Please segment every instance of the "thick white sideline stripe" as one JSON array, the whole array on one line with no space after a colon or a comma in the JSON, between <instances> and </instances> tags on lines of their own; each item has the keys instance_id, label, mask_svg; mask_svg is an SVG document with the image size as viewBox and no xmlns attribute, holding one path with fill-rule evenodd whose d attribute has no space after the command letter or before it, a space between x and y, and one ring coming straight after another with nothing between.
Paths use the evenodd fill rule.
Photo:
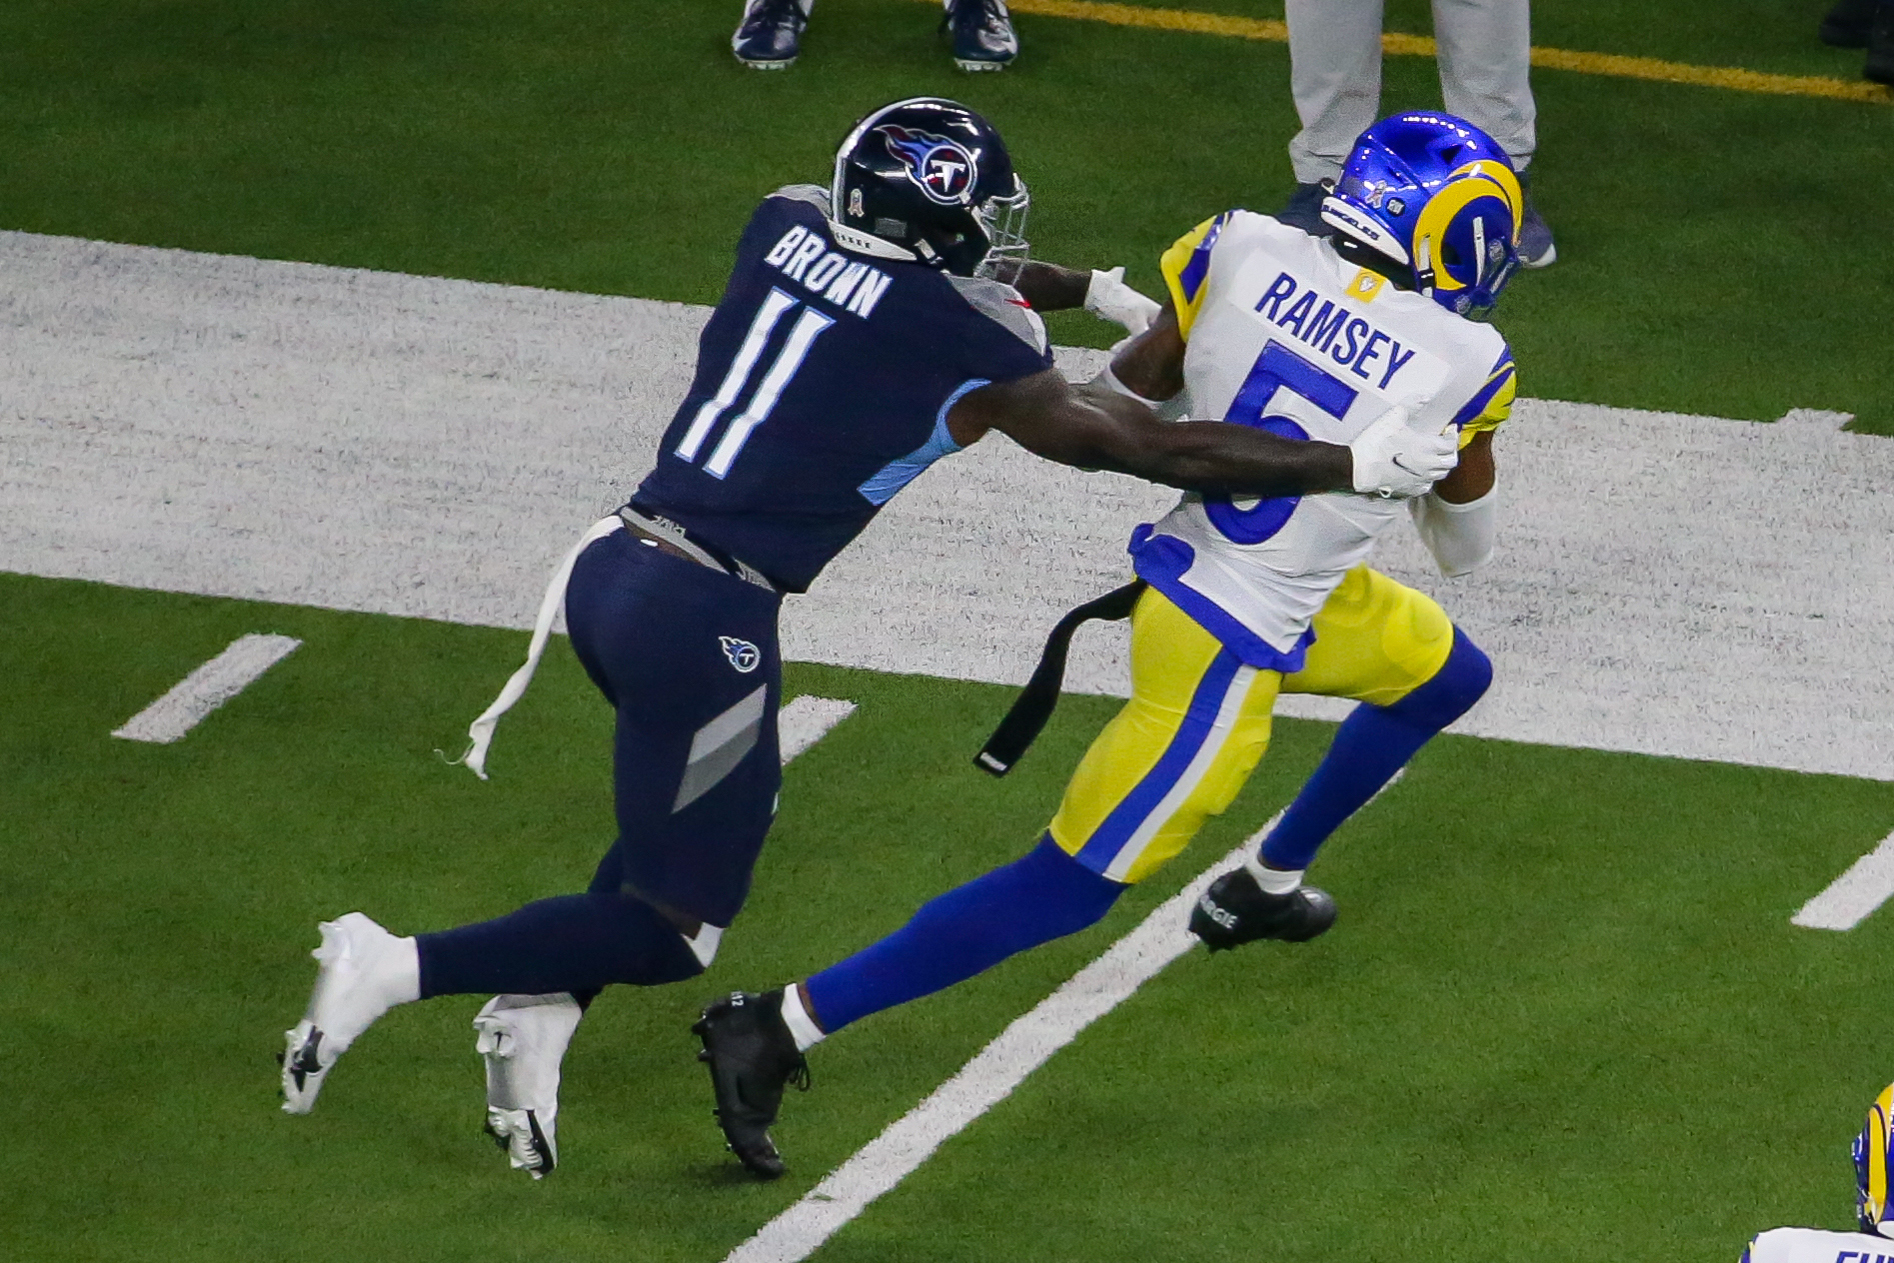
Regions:
<instances>
[{"instance_id":1,"label":"thick white sideline stripe","mask_svg":"<svg viewBox=\"0 0 1894 1263\"><path fill-rule=\"evenodd\" d=\"M784 765L808 749L856 709L856 704L851 701L800 695L782 707L778 714L780 758Z\"/></svg>"},{"instance_id":2,"label":"thick white sideline stripe","mask_svg":"<svg viewBox=\"0 0 1894 1263\"><path fill-rule=\"evenodd\" d=\"M1045 1061L1198 941L1186 930L1189 910L1218 873L1246 859L1276 821L1269 824L1214 864L1033 1009L1013 1022L953 1077L725 1258L725 1263L800 1263L850 1220L922 1164L946 1141L1004 1098Z\"/></svg>"},{"instance_id":3,"label":"thick white sideline stripe","mask_svg":"<svg viewBox=\"0 0 1894 1263\"><path fill-rule=\"evenodd\" d=\"M1894 832L1872 851L1862 857L1824 890L1806 903L1790 920L1798 926L1839 931L1851 930L1894 894Z\"/></svg>"},{"instance_id":4,"label":"thick white sideline stripe","mask_svg":"<svg viewBox=\"0 0 1894 1263\"><path fill-rule=\"evenodd\" d=\"M117 738L156 743L176 743L209 714L236 695L303 643L298 639L280 635L248 634L237 639L224 651L189 674L184 680L111 734Z\"/></svg>"}]
</instances>

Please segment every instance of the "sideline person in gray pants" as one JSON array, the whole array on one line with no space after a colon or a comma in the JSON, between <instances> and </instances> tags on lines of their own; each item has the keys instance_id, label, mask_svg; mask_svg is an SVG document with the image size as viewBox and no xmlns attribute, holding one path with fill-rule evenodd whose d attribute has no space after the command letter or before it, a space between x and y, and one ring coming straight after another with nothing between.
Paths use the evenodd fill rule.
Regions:
<instances>
[{"instance_id":1,"label":"sideline person in gray pants","mask_svg":"<svg viewBox=\"0 0 1894 1263\"><path fill-rule=\"evenodd\" d=\"M1302 128L1288 146L1298 188L1277 218L1320 236L1330 231L1320 218L1321 204L1357 137L1380 115L1383 0L1286 0L1293 93ZM1529 83L1530 27L1529 0L1432 0L1438 65L1444 108L1487 132L1506 150L1524 185L1536 142L1536 111ZM1520 230L1519 255L1525 267L1544 267L1556 259L1552 234L1531 203L1530 192Z\"/></svg>"}]
</instances>

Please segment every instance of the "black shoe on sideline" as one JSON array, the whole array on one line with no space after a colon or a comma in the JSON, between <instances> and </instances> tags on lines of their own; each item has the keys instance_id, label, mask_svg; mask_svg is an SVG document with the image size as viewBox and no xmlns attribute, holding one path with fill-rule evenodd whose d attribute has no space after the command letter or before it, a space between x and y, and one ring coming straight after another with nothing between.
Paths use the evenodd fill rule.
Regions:
<instances>
[{"instance_id":1,"label":"black shoe on sideline","mask_svg":"<svg viewBox=\"0 0 1894 1263\"><path fill-rule=\"evenodd\" d=\"M799 55L800 36L807 24L807 14L800 0L748 0L742 19L732 38L732 50L737 60L748 67L760 70L781 70L792 64Z\"/></svg>"},{"instance_id":2,"label":"black shoe on sideline","mask_svg":"<svg viewBox=\"0 0 1894 1263\"><path fill-rule=\"evenodd\" d=\"M1838 0L1822 19L1819 29L1819 37L1823 43L1842 48L1862 48L1868 46L1871 26L1878 0Z\"/></svg>"},{"instance_id":3,"label":"black shoe on sideline","mask_svg":"<svg viewBox=\"0 0 1894 1263\"><path fill-rule=\"evenodd\" d=\"M1864 78L1894 87L1894 0L1883 0L1876 10L1871 28L1864 73Z\"/></svg>"},{"instance_id":4,"label":"black shoe on sideline","mask_svg":"<svg viewBox=\"0 0 1894 1263\"><path fill-rule=\"evenodd\" d=\"M1334 230L1321 219L1322 203L1331 191L1330 185L1322 183L1299 183L1290 198L1274 216L1278 221L1300 229L1313 236L1328 237Z\"/></svg>"},{"instance_id":5,"label":"black shoe on sideline","mask_svg":"<svg viewBox=\"0 0 1894 1263\"><path fill-rule=\"evenodd\" d=\"M1337 912L1333 897L1320 889L1304 886L1283 895L1263 892L1251 870L1243 866L1220 875L1197 901L1187 928L1213 952L1230 949L1262 938L1301 943L1322 934L1334 924Z\"/></svg>"},{"instance_id":6,"label":"black shoe on sideline","mask_svg":"<svg viewBox=\"0 0 1894 1263\"><path fill-rule=\"evenodd\" d=\"M947 0L940 30L951 33L953 59L960 69L971 72L1000 71L1017 57L1019 44L1004 0Z\"/></svg>"},{"instance_id":7,"label":"black shoe on sideline","mask_svg":"<svg viewBox=\"0 0 1894 1263\"><path fill-rule=\"evenodd\" d=\"M1524 201L1522 218L1518 228L1517 250L1521 266L1532 269L1543 268L1555 262L1557 254L1552 232L1536 208L1532 199L1529 172L1521 171L1518 176Z\"/></svg>"},{"instance_id":8,"label":"black shoe on sideline","mask_svg":"<svg viewBox=\"0 0 1894 1263\"><path fill-rule=\"evenodd\" d=\"M808 1090L808 1066L781 1014L783 993L780 989L763 994L736 992L707 1006L691 1029L704 1043L698 1059L708 1065L717 1105L715 1113L729 1147L747 1169L760 1178L773 1181L787 1170L767 1130L777 1119L785 1085L794 1082L799 1090Z\"/></svg>"}]
</instances>

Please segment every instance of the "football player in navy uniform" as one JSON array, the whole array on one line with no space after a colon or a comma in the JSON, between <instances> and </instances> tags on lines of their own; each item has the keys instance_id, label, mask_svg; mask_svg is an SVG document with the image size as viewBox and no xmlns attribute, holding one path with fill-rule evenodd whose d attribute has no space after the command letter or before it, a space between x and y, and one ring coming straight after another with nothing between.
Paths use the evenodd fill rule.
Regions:
<instances>
[{"instance_id":1,"label":"football player in navy uniform","mask_svg":"<svg viewBox=\"0 0 1894 1263\"><path fill-rule=\"evenodd\" d=\"M553 1169L560 1059L585 1007L604 985L673 983L702 973L744 902L780 788L778 607L785 593L802 592L887 501L934 462L997 429L1046 459L1214 492L1268 496L1341 490L1402 497L1421 494L1455 463L1453 439L1388 423L1344 445L1295 441L1223 422L1162 423L1143 403L1100 387L1072 387L1055 368L1038 308L1089 306L1135 325L1153 307L1110 273L1083 274L1025 260L1027 194L995 129L977 114L948 100L897 101L862 118L838 148L830 187L791 185L764 199L743 231L726 291L702 333L694 382L662 439L656 465L623 508L588 531L553 577L526 662L475 726L468 764L481 775L495 720L524 690L562 600L574 652L617 715L614 750L617 837L584 893L537 901L495 920L400 938L358 912L322 924L318 976L303 1018L288 1032L281 1077L286 1112L307 1113L340 1054L392 1005L441 995L495 995L474 1021L489 1080L488 1126L517 1167L539 1177Z\"/></svg>"}]
</instances>

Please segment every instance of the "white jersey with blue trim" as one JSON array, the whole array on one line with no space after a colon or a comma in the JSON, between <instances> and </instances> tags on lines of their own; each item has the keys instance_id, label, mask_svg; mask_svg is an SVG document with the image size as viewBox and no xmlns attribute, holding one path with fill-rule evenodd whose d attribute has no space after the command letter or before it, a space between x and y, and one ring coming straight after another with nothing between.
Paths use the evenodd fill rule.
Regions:
<instances>
[{"instance_id":1,"label":"white jersey with blue trim","mask_svg":"<svg viewBox=\"0 0 1894 1263\"><path fill-rule=\"evenodd\" d=\"M1416 430L1491 429L1504 415L1512 395L1512 360L1501 335L1343 259L1329 242L1250 211L1232 211L1200 226L1165 254L1162 265L1186 342L1184 374L1193 416L1250 425L1289 437L1348 444L1392 406L1407 407ZM1189 494L1164 518L1133 536L1136 570L1253 665L1288 671L1299 670L1312 619L1347 571L1368 556L1377 537L1407 513L1401 502L1346 493L1258 500Z\"/></svg>"},{"instance_id":2,"label":"white jersey with blue trim","mask_svg":"<svg viewBox=\"0 0 1894 1263\"><path fill-rule=\"evenodd\" d=\"M1785 1227L1759 1233L1750 1243L1738 1263L1894 1263L1894 1240L1866 1234L1828 1231L1807 1228Z\"/></svg>"}]
</instances>

